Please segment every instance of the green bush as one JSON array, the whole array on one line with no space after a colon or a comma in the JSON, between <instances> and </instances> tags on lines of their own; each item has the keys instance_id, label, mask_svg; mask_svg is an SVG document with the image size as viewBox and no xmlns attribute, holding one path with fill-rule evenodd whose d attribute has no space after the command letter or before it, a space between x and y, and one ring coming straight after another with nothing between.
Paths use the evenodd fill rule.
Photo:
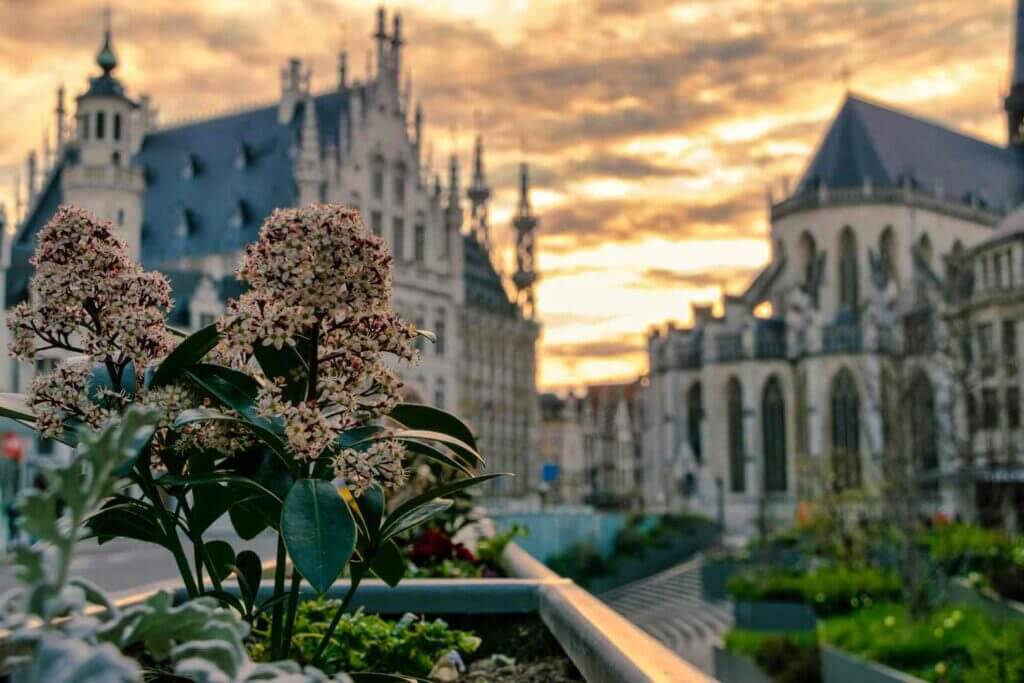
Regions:
<instances>
[{"instance_id":1,"label":"green bush","mask_svg":"<svg viewBox=\"0 0 1024 683\"><path fill-rule=\"evenodd\" d=\"M966 575L971 572L987 573L995 561L1002 556L1008 556L1011 550L1009 539L1002 532L966 524L954 524L935 528L923 534L923 541L928 550L933 561L940 566L948 575Z\"/></svg>"},{"instance_id":2,"label":"green bush","mask_svg":"<svg viewBox=\"0 0 1024 683\"><path fill-rule=\"evenodd\" d=\"M480 639L470 632L451 629L442 619L426 621L409 614L396 621L360 612L344 614L326 649L319 668L330 676L342 671L389 673L423 677L428 675L440 659L453 650L464 656L473 653L480 645ZM310 662L329 623L341 601L320 598L300 603L296 616L293 640L293 655L301 664ZM269 643L264 639L255 642L250 648L254 659L265 662L270 658Z\"/></svg>"},{"instance_id":3,"label":"green bush","mask_svg":"<svg viewBox=\"0 0 1024 683\"><path fill-rule=\"evenodd\" d=\"M843 567L829 567L806 573L785 569L757 569L730 578L726 588L735 600L752 601L795 601L809 603L819 617L841 614L881 601L899 600L901 593L900 577L892 572L885 572L875 569L850 569Z\"/></svg>"},{"instance_id":4,"label":"green bush","mask_svg":"<svg viewBox=\"0 0 1024 683\"><path fill-rule=\"evenodd\" d=\"M978 610L966 607L950 606L938 610L920 620L912 620L903 606L895 604L883 604L825 620L821 633L824 641L846 652L893 667L929 681L948 683L1016 682L1022 679L1011 676L1009 672L1024 670L1024 632L1020 626L994 622Z\"/></svg>"},{"instance_id":5,"label":"green bush","mask_svg":"<svg viewBox=\"0 0 1024 683\"><path fill-rule=\"evenodd\" d=\"M730 650L746 656L753 660L764 673L771 677L775 683L818 683L821 679L821 670L819 650L815 633L811 631L785 632L759 632L734 629L725 634L725 647Z\"/></svg>"},{"instance_id":6,"label":"green bush","mask_svg":"<svg viewBox=\"0 0 1024 683\"><path fill-rule=\"evenodd\" d=\"M583 585L588 580L607 575L610 570L609 564L594 545L588 542L575 543L563 552L549 558L546 563L550 569L563 577L569 578Z\"/></svg>"}]
</instances>

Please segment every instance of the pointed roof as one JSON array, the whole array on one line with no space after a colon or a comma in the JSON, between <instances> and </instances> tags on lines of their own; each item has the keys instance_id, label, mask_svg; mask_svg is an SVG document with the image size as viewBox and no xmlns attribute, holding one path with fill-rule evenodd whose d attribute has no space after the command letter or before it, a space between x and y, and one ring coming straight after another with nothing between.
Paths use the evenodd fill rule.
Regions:
<instances>
[{"instance_id":1,"label":"pointed roof","mask_svg":"<svg viewBox=\"0 0 1024 683\"><path fill-rule=\"evenodd\" d=\"M797 188L797 193L814 190L822 184L829 188L860 188L869 182L872 187L900 187L909 182L914 187L955 201L974 202L990 210L1003 211L1015 206L1024 195L1024 158L1014 149L995 145L910 114L904 113L850 94L837 114Z\"/></svg>"}]
</instances>

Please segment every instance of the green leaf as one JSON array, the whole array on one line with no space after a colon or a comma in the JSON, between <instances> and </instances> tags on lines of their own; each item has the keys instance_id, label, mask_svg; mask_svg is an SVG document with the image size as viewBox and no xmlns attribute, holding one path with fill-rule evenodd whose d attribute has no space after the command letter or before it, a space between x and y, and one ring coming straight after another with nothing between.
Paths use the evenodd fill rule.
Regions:
<instances>
[{"instance_id":1,"label":"green leaf","mask_svg":"<svg viewBox=\"0 0 1024 683\"><path fill-rule=\"evenodd\" d=\"M273 491L251 478L227 472L218 471L202 475L185 476L173 475L165 475L156 481L157 484L166 487L183 487L191 489L217 486L221 484L226 484L249 488L265 494L280 503L280 499Z\"/></svg>"},{"instance_id":2,"label":"green leaf","mask_svg":"<svg viewBox=\"0 0 1024 683\"><path fill-rule=\"evenodd\" d=\"M356 536L356 527L351 511L338 492L330 483L312 479L301 479L296 481L284 502L281 518L281 533L288 553L299 572L320 595L326 592L341 573L354 551Z\"/></svg>"},{"instance_id":3,"label":"green leaf","mask_svg":"<svg viewBox=\"0 0 1024 683\"><path fill-rule=\"evenodd\" d=\"M88 520L87 525L100 544L116 538L129 538L169 548L167 536L157 519L155 511L138 501L126 502L128 498L118 498L109 502Z\"/></svg>"},{"instance_id":4,"label":"green leaf","mask_svg":"<svg viewBox=\"0 0 1024 683\"><path fill-rule=\"evenodd\" d=\"M378 484L374 484L363 491L357 500L358 506L367 526L368 531L373 538L379 534L386 507L386 499L384 491Z\"/></svg>"},{"instance_id":5,"label":"green leaf","mask_svg":"<svg viewBox=\"0 0 1024 683\"><path fill-rule=\"evenodd\" d=\"M490 474L454 481L437 487L410 499L394 510L385 523L382 530L382 535L387 538L391 536L391 531L406 517L423 505L441 497L447 496L472 486L503 476L512 476L507 474Z\"/></svg>"},{"instance_id":6,"label":"green leaf","mask_svg":"<svg viewBox=\"0 0 1024 683\"><path fill-rule=\"evenodd\" d=\"M228 407L246 416L254 415L254 404L261 384L253 377L237 370L223 366L207 364L198 364L185 370L185 374L196 383L203 392Z\"/></svg>"},{"instance_id":7,"label":"green leaf","mask_svg":"<svg viewBox=\"0 0 1024 683\"><path fill-rule=\"evenodd\" d=\"M461 441L467 445L474 451L479 450L473 431L461 420L453 414L428 405L416 404L399 404L390 412L389 417L410 429L426 430L447 434Z\"/></svg>"},{"instance_id":8,"label":"green leaf","mask_svg":"<svg viewBox=\"0 0 1024 683\"><path fill-rule=\"evenodd\" d=\"M120 383L116 386L105 363L95 363L88 384L88 394L91 401L95 403L102 403L100 395L102 391L121 391L130 397L134 397L136 385L136 377L134 363L129 361L121 372Z\"/></svg>"},{"instance_id":9,"label":"green leaf","mask_svg":"<svg viewBox=\"0 0 1024 683\"><path fill-rule=\"evenodd\" d=\"M473 476L474 470L469 467L460 459L444 451L433 447L426 443L416 440L403 440L407 450L457 470L469 476Z\"/></svg>"},{"instance_id":10,"label":"green leaf","mask_svg":"<svg viewBox=\"0 0 1024 683\"><path fill-rule=\"evenodd\" d=\"M406 561L400 550L392 540L388 540L379 547L370 564L371 570L391 587L396 587L405 574L406 566Z\"/></svg>"},{"instance_id":11,"label":"green leaf","mask_svg":"<svg viewBox=\"0 0 1024 683\"><path fill-rule=\"evenodd\" d=\"M274 430L272 425L269 421L259 417L236 417L205 408L200 408L183 411L176 419L174 425L176 430L189 424L204 422L224 422L234 424L248 429L264 444L274 452L289 469L295 467L285 442L281 436Z\"/></svg>"},{"instance_id":12,"label":"green leaf","mask_svg":"<svg viewBox=\"0 0 1024 683\"><path fill-rule=\"evenodd\" d=\"M152 377L151 386L158 387L174 381L180 377L181 371L200 362L216 345L218 340L217 324L211 324L190 335L177 345L159 365Z\"/></svg>"},{"instance_id":13,"label":"green leaf","mask_svg":"<svg viewBox=\"0 0 1024 683\"><path fill-rule=\"evenodd\" d=\"M253 550L243 550L236 555L234 570L238 579L239 589L246 606L246 611L251 613L257 599L262 576L262 560Z\"/></svg>"},{"instance_id":14,"label":"green leaf","mask_svg":"<svg viewBox=\"0 0 1024 683\"><path fill-rule=\"evenodd\" d=\"M368 437L354 443L351 447L356 449L363 448L376 441L391 439L403 442L418 442L431 441L443 444L464 458L462 460L470 465L482 464L483 459L474 449L464 442L456 438L440 432L421 430L400 430L400 431L376 433Z\"/></svg>"},{"instance_id":15,"label":"green leaf","mask_svg":"<svg viewBox=\"0 0 1024 683\"><path fill-rule=\"evenodd\" d=\"M29 397L27 394L9 393L0 393L0 416L9 417L18 421L35 422L36 418L29 403Z\"/></svg>"},{"instance_id":16,"label":"green leaf","mask_svg":"<svg viewBox=\"0 0 1024 683\"><path fill-rule=\"evenodd\" d=\"M250 496L236 502L228 511L229 517L233 527L241 539L250 540L256 537L271 525L259 504L263 499L256 496Z\"/></svg>"},{"instance_id":17,"label":"green leaf","mask_svg":"<svg viewBox=\"0 0 1024 683\"><path fill-rule=\"evenodd\" d=\"M282 393L283 399L289 403L296 404L306 400L308 389L308 379L309 369L298 347L285 344L280 350L258 343L254 347L254 355L265 376L271 381L279 377L283 378Z\"/></svg>"},{"instance_id":18,"label":"green leaf","mask_svg":"<svg viewBox=\"0 0 1024 683\"><path fill-rule=\"evenodd\" d=\"M422 523L448 509L453 505L454 501L447 498L438 498L431 501L425 502L410 512L386 531L386 537L390 538L395 536Z\"/></svg>"},{"instance_id":19,"label":"green leaf","mask_svg":"<svg viewBox=\"0 0 1024 683\"><path fill-rule=\"evenodd\" d=\"M204 547L218 579L223 579L230 575L235 565L235 552L229 543L223 540L215 540L204 543Z\"/></svg>"}]
</instances>

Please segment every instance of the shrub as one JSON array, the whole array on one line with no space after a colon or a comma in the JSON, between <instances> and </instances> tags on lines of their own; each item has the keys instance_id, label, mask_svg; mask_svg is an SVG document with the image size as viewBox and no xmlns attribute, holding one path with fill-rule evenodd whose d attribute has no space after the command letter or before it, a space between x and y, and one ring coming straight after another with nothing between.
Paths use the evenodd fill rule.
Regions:
<instances>
[{"instance_id":1,"label":"shrub","mask_svg":"<svg viewBox=\"0 0 1024 683\"><path fill-rule=\"evenodd\" d=\"M735 600L756 601L797 601L809 603L820 617L846 613L863 606L870 606L873 602L896 600L901 596L901 584L897 574L873 569L850 569L843 567L821 568L806 574L794 570L778 569L759 569L731 577L727 587L730 594Z\"/></svg>"},{"instance_id":2,"label":"shrub","mask_svg":"<svg viewBox=\"0 0 1024 683\"><path fill-rule=\"evenodd\" d=\"M948 575L965 575L974 571L987 573L994 561L1010 552L1009 539L1001 532L965 524L955 524L934 528L923 535L923 541L928 550L933 561L942 567Z\"/></svg>"},{"instance_id":3,"label":"shrub","mask_svg":"<svg viewBox=\"0 0 1024 683\"><path fill-rule=\"evenodd\" d=\"M473 653L480 645L480 640L473 633L451 629L441 618L427 621L408 614L398 620L390 620L358 611L343 615L321 658L321 669L330 676L342 671L357 672L399 673L414 676L428 676L438 661L454 650L463 656ZM319 642L340 602L323 598L302 602L297 610L293 641L297 660L304 663L313 660ZM250 646L254 659L261 661L269 655L269 646L265 639Z\"/></svg>"},{"instance_id":4,"label":"shrub","mask_svg":"<svg viewBox=\"0 0 1024 683\"><path fill-rule=\"evenodd\" d=\"M818 683L821 679L821 671L819 650L815 633L808 631L768 633L733 629L725 635L725 644L727 649L744 655L754 660L758 667L776 683Z\"/></svg>"},{"instance_id":5,"label":"shrub","mask_svg":"<svg viewBox=\"0 0 1024 683\"><path fill-rule=\"evenodd\" d=\"M546 563L548 567L561 576L568 578L582 584L589 580L603 576L609 573L609 565L594 545L587 542L573 544L565 551L548 559Z\"/></svg>"}]
</instances>

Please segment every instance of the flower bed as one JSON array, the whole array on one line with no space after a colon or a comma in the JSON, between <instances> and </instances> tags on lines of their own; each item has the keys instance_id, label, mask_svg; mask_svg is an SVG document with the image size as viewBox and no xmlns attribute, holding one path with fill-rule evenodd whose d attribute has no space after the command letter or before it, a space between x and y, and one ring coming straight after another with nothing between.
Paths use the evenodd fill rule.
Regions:
<instances>
[{"instance_id":1,"label":"flower bed","mask_svg":"<svg viewBox=\"0 0 1024 683\"><path fill-rule=\"evenodd\" d=\"M726 650L744 659L748 666L755 666L761 675L774 683L816 683L821 680L819 655L816 634L812 631L777 631L773 632L749 631L737 628L726 633L724 643ZM743 672L737 672L730 682L723 679L723 683L744 683L748 679L740 677ZM748 667L743 664L729 663L742 670Z\"/></svg>"}]
</instances>

